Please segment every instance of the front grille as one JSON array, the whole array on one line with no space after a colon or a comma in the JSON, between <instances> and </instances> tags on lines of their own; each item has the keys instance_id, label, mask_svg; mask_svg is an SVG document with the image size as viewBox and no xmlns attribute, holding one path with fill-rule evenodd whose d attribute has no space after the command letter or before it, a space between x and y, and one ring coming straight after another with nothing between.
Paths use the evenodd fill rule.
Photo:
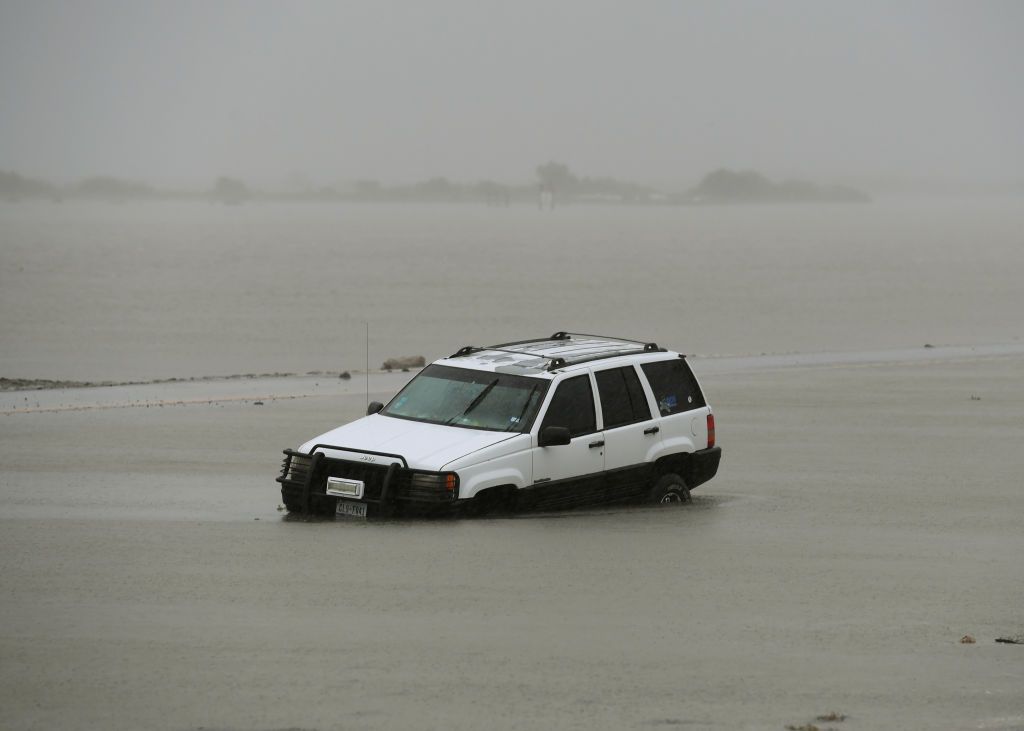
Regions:
<instances>
[{"instance_id":1,"label":"front grille","mask_svg":"<svg viewBox=\"0 0 1024 731\"><path fill-rule=\"evenodd\" d=\"M380 500L384 482L389 468L385 466L328 458L324 458L322 462L324 466L322 475L318 475L315 485L318 491L324 491L328 477L336 477L362 481L364 485L364 500ZM392 484L392 491L396 485Z\"/></svg>"},{"instance_id":2,"label":"front grille","mask_svg":"<svg viewBox=\"0 0 1024 731\"><path fill-rule=\"evenodd\" d=\"M362 481L364 485L362 500L373 503L380 502L451 503L457 498L457 493L445 489L435 473L419 472L396 466L392 473L386 496L384 494L384 485L390 466L330 458L318 452L308 455L286 449L281 474L276 480L282 485L282 498L289 511L310 512L333 511L337 497L326 493L328 477Z\"/></svg>"}]
</instances>

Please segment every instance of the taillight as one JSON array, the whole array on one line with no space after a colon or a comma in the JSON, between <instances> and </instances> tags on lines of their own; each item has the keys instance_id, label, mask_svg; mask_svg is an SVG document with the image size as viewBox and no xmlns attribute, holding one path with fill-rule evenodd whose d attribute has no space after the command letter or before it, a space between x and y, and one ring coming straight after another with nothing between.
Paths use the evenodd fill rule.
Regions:
<instances>
[{"instance_id":1,"label":"taillight","mask_svg":"<svg viewBox=\"0 0 1024 731\"><path fill-rule=\"evenodd\" d=\"M710 448L714 447L716 439L715 434L715 422L713 413L707 413L707 447Z\"/></svg>"}]
</instances>

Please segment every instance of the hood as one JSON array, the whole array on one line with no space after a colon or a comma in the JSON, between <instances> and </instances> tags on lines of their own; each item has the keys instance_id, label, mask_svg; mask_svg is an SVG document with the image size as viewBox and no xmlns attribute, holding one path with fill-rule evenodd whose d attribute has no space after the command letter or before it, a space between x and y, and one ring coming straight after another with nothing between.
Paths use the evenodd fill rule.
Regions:
<instances>
[{"instance_id":1,"label":"hood","mask_svg":"<svg viewBox=\"0 0 1024 731\"><path fill-rule=\"evenodd\" d=\"M496 432L420 422L374 414L367 416L318 436L302 445L299 451L309 454L316 446L344 452L346 450L392 454L403 456L410 468L439 471L447 464L476 451L518 436L519 432ZM332 456L346 459L346 455L332 454L325 449L320 449ZM379 463L386 464L391 460L386 457L378 457ZM354 459L358 455L347 455Z\"/></svg>"}]
</instances>

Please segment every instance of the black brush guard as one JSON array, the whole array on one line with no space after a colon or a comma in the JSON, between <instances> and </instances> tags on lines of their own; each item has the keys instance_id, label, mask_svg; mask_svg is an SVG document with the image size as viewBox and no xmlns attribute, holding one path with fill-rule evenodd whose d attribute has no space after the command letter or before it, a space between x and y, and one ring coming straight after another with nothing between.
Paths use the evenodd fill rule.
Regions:
<instances>
[{"instance_id":1,"label":"black brush guard","mask_svg":"<svg viewBox=\"0 0 1024 731\"><path fill-rule=\"evenodd\" d=\"M359 480L364 483L364 493L361 501L375 506L378 514L391 515L401 506L435 509L453 504L457 498L457 493L416 485L412 479L414 474L436 474L407 468L394 462L386 466L331 458L318 451L307 454L286 448L280 476L275 479L281 484L283 502L289 511L308 515L316 513L333 513L339 498L326 493L327 478L334 477ZM402 459L396 455L380 455Z\"/></svg>"}]
</instances>

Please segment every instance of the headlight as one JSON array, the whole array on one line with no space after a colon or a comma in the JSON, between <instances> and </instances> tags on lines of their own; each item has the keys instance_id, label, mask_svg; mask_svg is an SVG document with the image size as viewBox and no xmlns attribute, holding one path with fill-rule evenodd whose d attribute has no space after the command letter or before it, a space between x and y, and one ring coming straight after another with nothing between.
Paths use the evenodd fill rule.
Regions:
<instances>
[{"instance_id":1,"label":"headlight","mask_svg":"<svg viewBox=\"0 0 1024 731\"><path fill-rule=\"evenodd\" d=\"M312 463L312 457L304 455L297 455L293 454L288 462L284 478L286 481L305 482L309 474Z\"/></svg>"},{"instance_id":2,"label":"headlight","mask_svg":"<svg viewBox=\"0 0 1024 731\"><path fill-rule=\"evenodd\" d=\"M411 482L413 488L443 491L452 495L456 493L458 486L458 473L450 472L444 473L414 473L412 477Z\"/></svg>"}]
</instances>

